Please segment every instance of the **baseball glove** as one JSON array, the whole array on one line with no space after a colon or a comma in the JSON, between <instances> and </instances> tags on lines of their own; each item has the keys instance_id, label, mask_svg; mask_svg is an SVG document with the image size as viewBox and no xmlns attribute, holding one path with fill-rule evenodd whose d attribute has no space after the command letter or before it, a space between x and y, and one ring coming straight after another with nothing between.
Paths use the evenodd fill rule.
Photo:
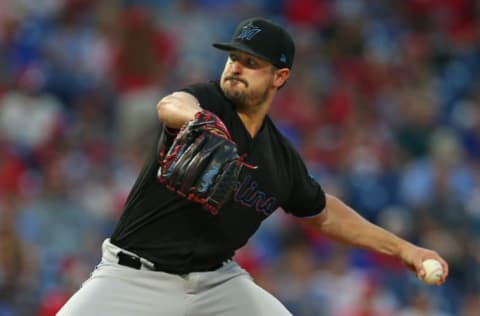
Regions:
<instances>
[{"instance_id":1,"label":"baseball glove","mask_svg":"<svg viewBox=\"0 0 480 316\"><path fill-rule=\"evenodd\" d=\"M195 115L194 119L186 123L179 131L169 148L160 151L160 166L158 178L168 189L175 192L181 196L200 204L213 214L217 214L219 209L229 200L233 192L233 188L243 166L247 165L239 155L236 146L223 122L214 113L204 110Z\"/></svg>"}]
</instances>

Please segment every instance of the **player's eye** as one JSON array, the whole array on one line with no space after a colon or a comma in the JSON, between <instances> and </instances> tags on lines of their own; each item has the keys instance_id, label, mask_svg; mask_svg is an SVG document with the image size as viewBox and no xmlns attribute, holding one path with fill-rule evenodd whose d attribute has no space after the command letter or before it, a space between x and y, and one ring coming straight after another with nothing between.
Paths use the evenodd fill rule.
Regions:
<instances>
[{"instance_id":1,"label":"player's eye","mask_svg":"<svg viewBox=\"0 0 480 316\"><path fill-rule=\"evenodd\" d=\"M250 58L249 57L246 61L246 65L251 68L254 68L258 66L258 64L254 59Z\"/></svg>"}]
</instances>

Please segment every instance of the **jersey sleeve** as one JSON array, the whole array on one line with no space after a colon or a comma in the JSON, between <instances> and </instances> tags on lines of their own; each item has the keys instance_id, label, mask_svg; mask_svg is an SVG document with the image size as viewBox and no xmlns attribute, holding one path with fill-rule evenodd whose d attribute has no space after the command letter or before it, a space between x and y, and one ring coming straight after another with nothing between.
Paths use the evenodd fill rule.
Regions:
<instances>
[{"instance_id":1,"label":"jersey sleeve","mask_svg":"<svg viewBox=\"0 0 480 316\"><path fill-rule=\"evenodd\" d=\"M320 184L311 176L299 154L295 151L293 152L292 171L292 191L287 201L281 206L286 212L298 217L305 217L314 216L320 213L325 208L326 202L325 192L323 190Z\"/></svg>"},{"instance_id":2,"label":"jersey sleeve","mask_svg":"<svg viewBox=\"0 0 480 316\"><path fill-rule=\"evenodd\" d=\"M199 102L201 107L206 110L210 111L218 115L222 115L225 110L224 106L218 100L222 98L218 90L217 85L214 81L210 81L212 82L194 84L186 87L180 90L180 91L189 93L196 97Z\"/></svg>"}]
</instances>

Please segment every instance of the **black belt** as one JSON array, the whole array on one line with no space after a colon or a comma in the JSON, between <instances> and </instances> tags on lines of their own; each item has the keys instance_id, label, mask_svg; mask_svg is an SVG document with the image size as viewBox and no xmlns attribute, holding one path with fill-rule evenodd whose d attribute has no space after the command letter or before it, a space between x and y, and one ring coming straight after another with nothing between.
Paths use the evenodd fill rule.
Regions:
<instances>
[{"instance_id":1,"label":"black belt","mask_svg":"<svg viewBox=\"0 0 480 316\"><path fill-rule=\"evenodd\" d=\"M152 262L152 265L143 263L142 262L140 257L133 255L121 251L117 254L118 260L118 264L139 270L140 270L143 264L148 270L165 272L167 273L180 275L187 274L193 272L204 272L213 271L218 269L231 260L230 259L214 266L206 268L189 268L189 269L178 267L175 268L162 266Z\"/></svg>"}]
</instances>

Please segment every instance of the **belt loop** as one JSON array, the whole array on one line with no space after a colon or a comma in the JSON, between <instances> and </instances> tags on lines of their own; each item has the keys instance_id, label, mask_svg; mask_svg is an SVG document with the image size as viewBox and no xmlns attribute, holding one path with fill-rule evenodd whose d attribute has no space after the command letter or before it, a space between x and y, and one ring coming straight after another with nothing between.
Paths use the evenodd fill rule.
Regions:
<instances>
[{"instance_id":1,"label":"belt loop","mask_svg":"<svg viewBox=\"0 0 480 316\"><path fill-rule=\"evenodd\" d=\"M125 266L126 266L139 270L141 269L142 262L141 262L140 258L136 257L137 256L130 255L121 251L117 253L118 260L118 264Z\"/></svg>"}]
</instances>

